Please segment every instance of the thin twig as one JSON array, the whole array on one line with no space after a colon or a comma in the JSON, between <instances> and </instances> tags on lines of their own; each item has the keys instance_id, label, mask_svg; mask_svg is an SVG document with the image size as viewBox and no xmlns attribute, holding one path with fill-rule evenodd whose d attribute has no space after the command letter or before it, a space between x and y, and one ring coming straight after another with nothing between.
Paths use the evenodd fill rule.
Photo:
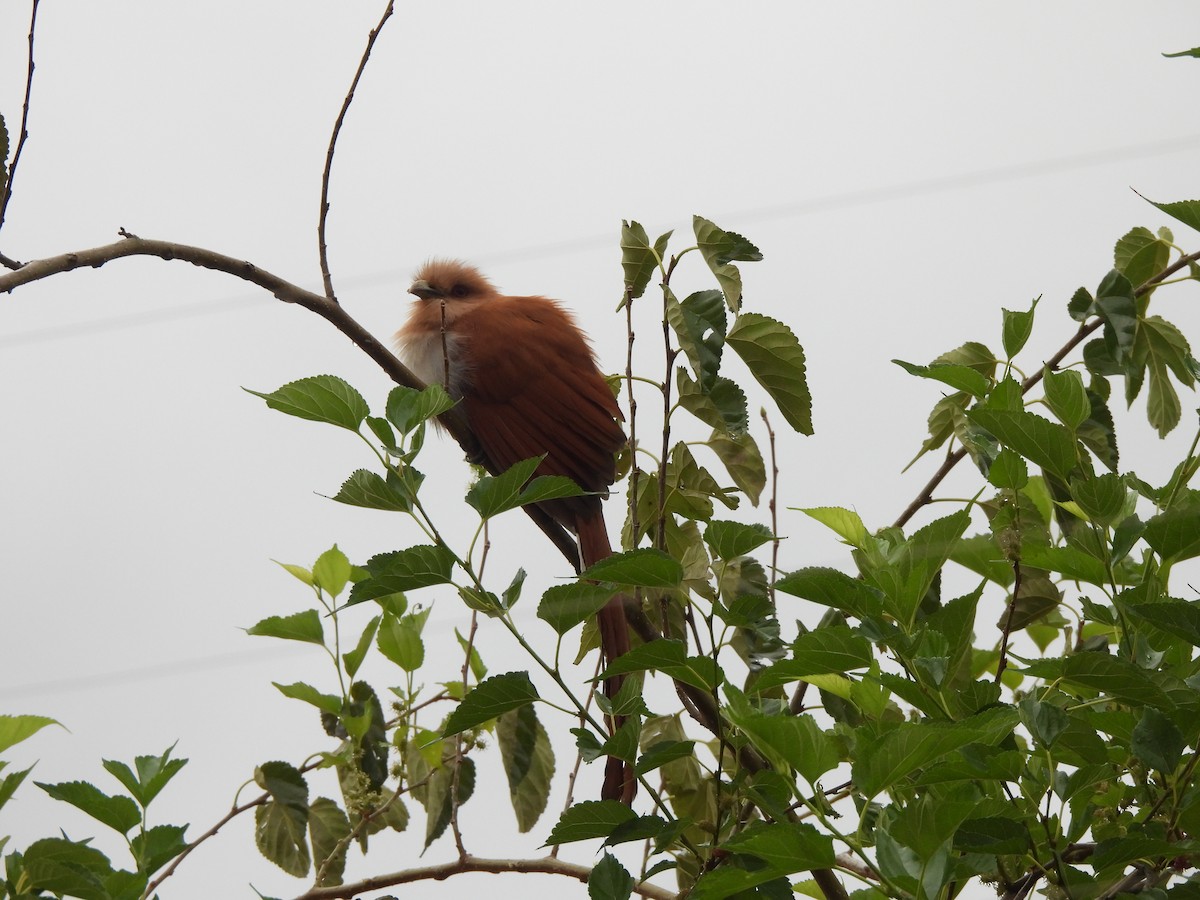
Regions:
<instances>
[{"instance_id":1,"label":"thin twig","mask_svg":"<svg viewBox=\"0 0 1200 900\"><path fill-rule=\"evenodd\" d=\"M335 122L328 147L322 178L318 227L319 259L326 298L332 302L337 303L328 262L326 236L326 224L329 207L329 190L331 171L337 140L346 115L354 97L355 91L363 74L376 40L384 25L394 12L394 0L389 0L386 8L376 27L370 31L366 46L351 84Z\"/></svg>"},{"instance_id":2,"label":"thin twig","mask_svg":"<svg viewBox=\"0 0 1200 900\"><path fill-rule=\"evenodd\" d=\"M772 561L769 588L769 597L772 609L775 609L776 593L775 586L778 576L778 561L780 542L778 524L778 490L779 470L777 462L776 437L765 408L759 411L767 431L771 469L771 493L768 506L771 520L772 544Z\"/></svg>"},{"instance_id":3,"label":"thin twig","mask_svg":"<svg viewBox=\"0 0 1200 900\"><path fill-rule=\"evenodd\" d=\"M32 84L35 67L34 56L34 47L37 15L39 0L32 0L31 5L30 27L28 37L27 70L19 136L11 164L8 168L4 184L0 186L0 228L3 227L8 204L12 194L12 187L18 165L28 134L28 122ZM21 264L6 256L0 255L0 263L11 269L19 268ZM0 167L5 162L0 158Z\"/></svg>"},{"instance_id":4,"label":"thin twig","mask_svg":"<svg viewBox=\"0 0 1200 900\"><path fill-rule=\"evenodd\" d=\"M455 734L453 769L451 783L451 811L450 824L460 859L465 858L469 855L465 849L458 821L461 764L463 759L462 748L462 731ZM461 672L462 688L465 697L467 690L468 680L471 673L471 659L473 651L473 644L478 628L478 612L472 611L465 655Z\"/></svg>"}]
</instances>

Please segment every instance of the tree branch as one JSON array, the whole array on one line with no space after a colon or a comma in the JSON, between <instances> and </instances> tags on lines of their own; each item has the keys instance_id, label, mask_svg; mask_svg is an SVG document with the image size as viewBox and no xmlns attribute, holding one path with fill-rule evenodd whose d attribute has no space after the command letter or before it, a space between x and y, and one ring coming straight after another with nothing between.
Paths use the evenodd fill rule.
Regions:
<instances>
[{"instance_id":1,"label":"tree branch","mask_svg":"<svg viewBox=\"0 0 1200 900\"><path fill-rule=\"evenodd\" d=\"M4 182L0 187L0 228L3 227L7 207L12 194L12 187L18 165L28 134L27 126L29 114L32 83L35 68L34 57L34 45L37 13L39 0L32 0L31 7L30 27L28 39L27 71L20 129L16 149ZM19 268L20 263L0 253L0 263L11 269ZM5 161L0 158L0 167Z\"/></svg>"},{"instance_id":2,"label":"tree branch","mask_svg":"<svg viewBox=\"0 0 1200 900\"><path fill-rule=\"evenodd\" d=\"M326 297L332 302L337 303L327 257L326 226L329 203L328 199L331 171L337 141L346 115L354 97L355 91L362 76L376 40L384 25L394 12L394 0L389 0L386 8L376 27L370 31L366 46L351 84L335 122L331 135L322 176L318 230L318 248L320 265Z\"/></svg>"},{"instance_id":3,"label":"tree branch","mask_svg":"<svg viewBox=\"0 0 1200 900\"><path fill-rule=\"evenodd\" d=\"M931 501L933 493L948 474L967 453L961 447L949 455L916 497L893 523L893 527L903 527L919 509ZM1103 325L1104 320L1098 317L1088 324L1081 324L1076 332L1053 356L1046 360L1043 367L1029 376L1022 384L1022 396L1042 380L1045 369L1055 369L1070 352ZM1134 298L1140 298L1165 279L1194 262L1200 261L1200 251L1183 256L1134 289Z\"/></svg>"},{"instance_id":4,"label":"tree branch","mask_svg":"<svg viewBox=\"0 0 1200 900\"><path fill-rule=\"evenodd\" d=\"M336 886L314 888L298 896L294 900L348 900L364 892L428 880L443 880L456 875L471 872L481 872L495 874L548 874L573 878L586 883L591 873L591 868L550 857L530 859L494 859L468 856L454 861L437 865L406 870L367 878L357 882ZM643 882L634 884L633 892L651 900L676 900L676 892Z\"/></svg>"}]
</instances>

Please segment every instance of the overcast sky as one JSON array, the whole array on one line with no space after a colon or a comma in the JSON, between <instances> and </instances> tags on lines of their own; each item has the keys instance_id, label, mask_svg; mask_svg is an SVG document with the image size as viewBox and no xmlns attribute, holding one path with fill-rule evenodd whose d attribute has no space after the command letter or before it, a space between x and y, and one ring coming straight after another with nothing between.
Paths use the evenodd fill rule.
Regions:
<instances>
[{"instance_id":1,"label":"overcast sky","mask_svg":"<svg viewBox=\"0 0 1200 900\"><path fill-rule=\"evenodd\" d=\"M459 256L479 264L504 291L560 297L576 310L608 370L620 368L625 346L617 233L623 217L687 239L694 212L749 237L766 258L743 268L746 307L790 322L807 352L816 436L781 435L784 506L852 505L873 529L891 522L937 466L932 458L899 475L920 444L937 389L890 364L894 356L921 363L969 339L999 347L1000 307L1023 309L1042 295L1034 338L1022 359L1031 372L1074 331L1064 304L1079 285L1093 288L1111 265L1113 242L1132 226L1169 224L1187 250L1200 240L1134 195L1169 201L1196 197L1200 131L1193 114L1200 62L1160 56L1199 44L1192 3L1080 3L401 3L384 31L346 123L334 168L328 242L335 283L345 308L380 337L400 327L411 271L429 255ZM4 610L0 626L0 712L49 714L71 730L46 730L8 756L46 782L83 778L114 790L98 761L176 748L192 762L163 797L157 821L190 822L193 838L217 821L259 761L301 758L328 745L308 707L278 695L270 681L332 683L318 649L247 637L239 628L310 605L303 587L270 560L307 564L335 541L356 561L418 540L402 518L344 507L321 498L371 457L350 435L274 413L240 387L268 390L307 374L340 374L380 409L390 384L377 368L325 322L221 274L140 257L54 278L0 298L0 517ZM23 261L111 242L119 229L222 251L319 290L315 237L321 169L332 123L383 2L213 1L201 4L44 0L40 14L31 127L0 249ZM183 866L162 893L168 897L292 895L303 888L252 851L251 818L242 817ZM502 586L520 565L534 573L517 619L549 643L534 615L537 592L567 570L519 514L497 531L488 572ZM561 777L546 817L528 838L510 842L499 761L491 757L480 774L497 806L464 810L468 848L482 856L536 855L563 795ZM0 3L0 110L15 138L23 90L28 3ZM17 848L62 826L77 838L96 830L28 783L0 817ZM1122 441L1123 460L1152 482L1163 480L1192 437L1194 397L1183 397L1184 425L1165 442L1145 439L1143 400L1128 418L1144 435ZM455 446L442 442L422 464L455 540L469 538L460 499L469 475ZM485 875L420 886L417 895L587 896L583 886ZM831 536L795 513L783 515L783 566L850 564ZM426 642L449 662L429 679L454 678L463 607L446 591L412 599L436 604ZM1189 284L1155 297L1160 312L1195 336L1197 289ZM350 877L417 864L411 838L363 863L352 861ZM479 638L493 673L526 666L497 627ZM710 286L695 256L676 279L682 291ZM656 373L653 308L645 308L643 361ZM794 602L780 617L813 621L821 612ZM379 690L399 680L382 666L366 673ZM560 773L571 764L569 743L558 741ZM450 858L445 840L422 863Z\"/></svg>"}]
</instances>

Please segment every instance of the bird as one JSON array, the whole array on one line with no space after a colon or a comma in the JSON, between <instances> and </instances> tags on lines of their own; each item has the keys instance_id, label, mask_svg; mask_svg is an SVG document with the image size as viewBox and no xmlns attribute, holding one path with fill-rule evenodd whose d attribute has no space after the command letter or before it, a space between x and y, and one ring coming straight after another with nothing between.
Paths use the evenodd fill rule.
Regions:
<instances>
[{"instance_id":1,"label":"bird","mask_svg":"<svg viewBox=\"0 0 1200 900\"><path fill-rule=\"evenodd\" d=\"M546 514L576 536L583 570L613 554L601 505L616 477L615 454L627 443L621 410L597 363L589 342L570 314L557 301L540 296L505 296L475 267L458 260L433 259L420 267L408 292L415 296L407 321L395 336L395 345L408 368L424 382L441 384L460 406L477 441L483 467L496 475L522 460L545 455L534 474L567 476L588 493L581 496L545 501L539 505ZM630 649L629 629L622 597L613 597L597 615L602 657L607 665ZM637 782L631 766L616 757L608 757L601 798L632 804ZM605 695L614 697L624 678L605 679ZM620 720L608 723L615 730Z\"/></svg>"}]
</instances>

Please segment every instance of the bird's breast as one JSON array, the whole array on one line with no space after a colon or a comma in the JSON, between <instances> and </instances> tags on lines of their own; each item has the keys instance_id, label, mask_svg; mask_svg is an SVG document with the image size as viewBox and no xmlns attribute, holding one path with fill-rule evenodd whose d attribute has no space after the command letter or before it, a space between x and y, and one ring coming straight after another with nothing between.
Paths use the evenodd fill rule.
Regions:
<instances>
[{"instance_id":1,"label":"bird's breast","mask_svg":"<svg viewBox=\"0 0 1200 900\"><path fill-rule=\"evenodd\" d=\"M402 330L397 336L397 345L402 360L412 372L427 384L440 383L452 397L458 398L462 396L470 377L469 367L466 363L461 335L439 331L415 333Z\"/></svg>"}]
</instances>

